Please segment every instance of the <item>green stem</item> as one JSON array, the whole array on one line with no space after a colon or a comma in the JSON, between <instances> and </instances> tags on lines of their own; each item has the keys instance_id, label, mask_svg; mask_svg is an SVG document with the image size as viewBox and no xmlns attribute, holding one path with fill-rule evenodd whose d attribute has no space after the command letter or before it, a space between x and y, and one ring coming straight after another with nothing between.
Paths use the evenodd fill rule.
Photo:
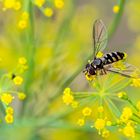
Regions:
<instances>
[{"instance_id":1,"label":"green stem","mask_svg":"<svg viewBox=\"0 0 140 140\"><path fill-rule=\"evenodd\" d=\"M123 14L125 4L125 0L120 0L120 2L118 6L119 6L119 11L114 18L114 19L110 28L109 29L109 39L111 39L116 31L119 24L121 20L121 18Z\"/></svg>"}]
</instances>

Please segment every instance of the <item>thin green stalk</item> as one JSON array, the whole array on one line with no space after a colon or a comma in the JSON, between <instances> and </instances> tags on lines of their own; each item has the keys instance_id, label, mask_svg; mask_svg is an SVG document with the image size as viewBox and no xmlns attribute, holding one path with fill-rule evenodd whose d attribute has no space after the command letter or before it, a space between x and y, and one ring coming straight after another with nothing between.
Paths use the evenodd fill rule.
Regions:
<instances>
[{"instance_id":1,"label":"thin green stalk","mask_svg":"<svg viewBox=\"0 0 140 140\"><path fill-rule=\"evenodd\" d=\"M112 23L112 24L109 29L109 39L111 39L116 31L121 20L121 18L123 14L125 4L126 0L120 0L118 7L119 5L119 11L114 18L113 22Z\"/></svg>"}]
</instances>

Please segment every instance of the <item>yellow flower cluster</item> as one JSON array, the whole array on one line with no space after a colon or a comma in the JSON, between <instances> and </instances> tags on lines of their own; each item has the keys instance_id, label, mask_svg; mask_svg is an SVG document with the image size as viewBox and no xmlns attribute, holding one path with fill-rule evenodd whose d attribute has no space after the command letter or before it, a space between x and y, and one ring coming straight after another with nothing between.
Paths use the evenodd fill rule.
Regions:
<instances>
[{"instance_id":1,"label":"yellow flower cluster","mask_svg":"<svg viewBox=\"0 0 140 140\"><path fill-rule=\"evenodd\" d=\"M21 2L18 0L4 0L3 3L3 10L12 9L16 10L20 10L21 8Z\"/></svg>"},{"instance_id":2,"label":"yellow flower cluster","mask_svg":"<svg viewBox=\"0 0 140 140\"><path fill-rule=\"evenodd\" d=\"M22 30L26 28L27 28L28 24L29 17L29 13L25 11L23 12L22 12L20 20L18 22L18 28Z\"/></svg>"},{"instance_id":3,"label":"yellow flower cluster","mask_svg":"<svg viewBox=\"0 0 140 140\"><path fill-rule=\"evenodd\" d=\"M99 135L100 135L104 138L105 138L109 137L110 133L109 129L108 131L106 127L107 126L111 126L112 122L111 124L111 121L106 121L106 118L102 119L104 118L97 118L94 124L94 126L98 131Z\"/></svg>"},{"instance_id":4,"label":"yellow flower cluster","mask_svg":"<svg viewBox=\"0 0 140 140\"><path fill-rule=\"evenodd\" d=\"M137 79L133 78L132 81L132 82L131 86L136 87L140 87L140 78L135 78Z\"/></svg>"},{"instance_id":5,"label":"yellow flower cluster","mask_svg":"<svg viewBox=\"0 0 140 140\"><path fill-rule=\"evenodd\" d=\"M120 121L125 123L128 122L128 121L132 116L133 115L132 110L130 107L124 107L122 113L120 117Z\"/></svg>"},{"instance_id":6,"label":"yellow flower cluster","mask_svg":"<svg viewBox=\"0 0 140 140\"><path fill-rule=\"evenodd\" d=\"M12 107L8 107L6 108L6 112L5 119L6 123L10 124L13 123L14 119L13 117L14 109Z\"/></svg>"},{"instance_id":7,"label":"yellow flower cluster","mask_svg":"<svg viewBox=\"0 0 140 140\"><path fill-rule=\"evenodd\" d=\"M9 93L3 93L1 96L1 100L4 104L9 105L11 102L12 104L12 102L14 98L14 96L13 96Z\"/></svg>"},{"instance_id":8,"label":"yellow flower cluster","mask_svg":"<svg viewBox=\"0 0 140 140\"><path fill-rule=\"evenodd\" d=\"M19 73L21 73L21 74L26 70L28 69L27 60L25 57L20 57L18 61L19 65L18 64Z\"/></svg>"},{"instance_id":9,"label":"yellow flower cluster","mask_svg":"<svg viewBox=\"0 0 140 140\"><path fill-rule=\"evenodd\" d=\"M63 101L66 105L70 105L74 108L76 108L78 106L78 102L74 100L74 98L72 94L72 92L70 88L65 88L63 92L63 95L62 99L63 97Z\"/></svg>"}]
</instances>

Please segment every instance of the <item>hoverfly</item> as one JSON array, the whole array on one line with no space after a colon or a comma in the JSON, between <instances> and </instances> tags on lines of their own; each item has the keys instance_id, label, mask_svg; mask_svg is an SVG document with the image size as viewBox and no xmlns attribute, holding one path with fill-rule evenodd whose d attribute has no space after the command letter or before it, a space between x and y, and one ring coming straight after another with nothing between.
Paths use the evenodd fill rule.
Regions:
<instances>
[{"instance_id":1,"label":"hoverfly","mask_svg":"<svg viewBox=\"0 0 140 140\"><path fill-rule=\"evenodd\" d=\"M102 21L102 20L97 19L99 20L96 20L93 26L93 50L94 48L93 60L86 65L84 71L83 71L87 76L102 75L106 74L108 71L111 72L123 75L123 76L135 78L134 74L133 73L137 71L137 68L134 66L130 64L128 64L124 62L122 62L125 67L125 69L118 68L113 66L113 64L125 59L126 57L126 53L117 51L118 52L114 52L108 53L99 58L98 59L97 54L101 51L102 51L106 48L108 39L106 27Z\"/></svg>"}]
</instances>

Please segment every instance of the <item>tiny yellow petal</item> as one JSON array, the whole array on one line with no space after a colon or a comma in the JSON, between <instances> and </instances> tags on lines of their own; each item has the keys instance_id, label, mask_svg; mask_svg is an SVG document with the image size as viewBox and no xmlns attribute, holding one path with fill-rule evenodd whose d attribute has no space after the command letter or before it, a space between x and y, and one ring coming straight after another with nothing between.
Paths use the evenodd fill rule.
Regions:
<instances>
[{"instance_id":1,"label":"tiny yellow petal","mask_svg":"<svg viewBox=\"0 0 140 140\"><path fill-rule=\"evenodd\" d=\"M53 11L52 8L47 7L47 8L44 9L44 13L47 17L51 17L53 15Z\"/></svg>"}]
</instances>

